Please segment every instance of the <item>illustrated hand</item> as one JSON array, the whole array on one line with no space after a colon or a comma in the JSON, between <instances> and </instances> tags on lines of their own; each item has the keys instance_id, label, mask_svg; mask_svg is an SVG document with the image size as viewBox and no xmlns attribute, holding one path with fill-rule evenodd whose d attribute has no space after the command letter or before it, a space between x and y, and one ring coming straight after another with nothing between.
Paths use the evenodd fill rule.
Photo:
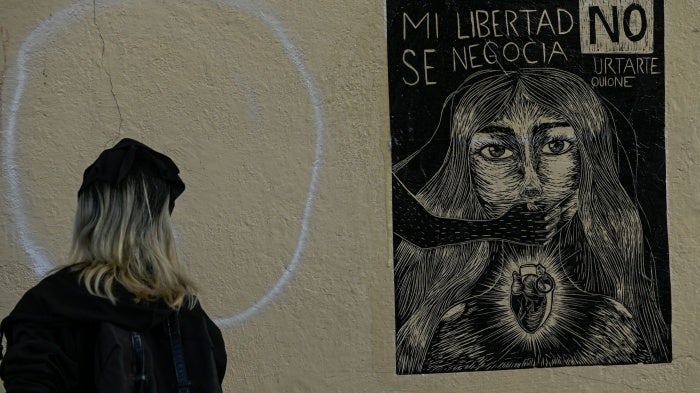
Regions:
<instances>
[{"instance_id":1,"label":"illustrated hand","mask_svg":"<svg viewBox=\"0 0 700 393\"><path fill-rule=\"evenodd\" d=\"M501 217L496 220L499 229L503 231L503 240L526 245L540 245L545 244L553 237L556 232L559 221L562 215L562 210L560 206L556 206L548 211L532 211L527 208L527 204L521 204L513 207Z\"/></svg>"}]
</instances>

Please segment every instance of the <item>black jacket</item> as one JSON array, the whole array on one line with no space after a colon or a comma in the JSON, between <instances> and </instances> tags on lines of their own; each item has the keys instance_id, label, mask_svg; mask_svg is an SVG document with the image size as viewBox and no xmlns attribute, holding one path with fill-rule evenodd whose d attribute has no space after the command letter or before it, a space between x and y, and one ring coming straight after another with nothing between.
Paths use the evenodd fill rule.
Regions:
<instances>
[{"instance_id":1,"label":"black jacket","mask_svg":"<svg viewBox=\"0 0 700 393\"><path fill-rule=\"evenodd\" d=\"M65 268L47 277L25 294L11 313L0 325L0 329L7 337L7 350L0 366L0 373L7 393L22 392L37 392L48 393L79 392L84 393L97 392L95 377L99 378L99 367L95 361L97 330L104 321L126 330L143 332L157 331L173 311L163 303L135 303L130 295L119 285L115 287L118 301L116 306L106 299L89 294L85 288L78 283L78 273ZM186 367L192 384L191 393L210 392L211 378L220 385L226 369L226 352L221 332L198 304L191 310L182 307L179 313ZM165 350L158 350L154 356L156 362L173 363L166 341ZM164 376L175 384L174 370L172 375Z\"/></svg>"}]
</instances>

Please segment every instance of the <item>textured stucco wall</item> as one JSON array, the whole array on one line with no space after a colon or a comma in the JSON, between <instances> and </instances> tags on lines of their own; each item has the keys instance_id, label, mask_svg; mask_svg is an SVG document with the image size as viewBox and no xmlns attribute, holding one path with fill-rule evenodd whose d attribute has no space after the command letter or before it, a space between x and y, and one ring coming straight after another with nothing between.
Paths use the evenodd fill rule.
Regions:
<instances>
[{"instance_id":1,"label":"textured stucco wall","mask_svg":"<svg viewBox=\"0 0 700 393\"><path fill-rule=\"evenodd\" d=\"M5 72L2 88L2 162L16 167L18 189L4 170L0 174L0 315L8 313L24 291L39 280L33 265L42 261L64 262L82 170L119 136L137 137L175 158L188 189L178 201L175 217L182 252L202 288L203 305L213 316L226 317L241 313L268 293L281 276L291 278L271 302L236 326L223 328L230 360L224 391L275 392L381 392L500 391L578 392L700 391L700 336L695 262L700 254L699 161L700 74L700 3L688 0L666 4L667 133L670 238L673 293L673 363L663 365L566 368L399 377L394 374L393 297L389 200L389 136L384 4L379 1L171 1L96 1L77 1L84 6L67 10L70 0L0 0L0 65ZM6 145L9 118L16 120L13 146ZM21 105L13 115L10 106L15 100ZM18 60L25 63L25 73L18 69ZM302 222L309 224L300 239ZM310 183L316 188L309 198Z\"/></svg>"}]
</instances>

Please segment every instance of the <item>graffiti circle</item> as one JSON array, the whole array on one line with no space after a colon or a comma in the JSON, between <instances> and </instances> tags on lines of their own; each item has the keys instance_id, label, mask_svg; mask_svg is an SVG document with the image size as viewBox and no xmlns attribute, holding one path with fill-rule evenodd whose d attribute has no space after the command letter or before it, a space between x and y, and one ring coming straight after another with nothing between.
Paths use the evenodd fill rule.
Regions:
<instances>
[{"instance_id":1,"label":"graffiti circle","mask_svg":"<svg viewBox=\"0 0 700 393\"><path fill-rule=\"evenodd\" d=\"M32 54L39 51L48 38L67 26L96 11L95 6L92 2L79 2L53 13L51 17L42 21L22 42L17 54L17 60L13 70L7 74L16 76L7 80L11 92L10 96L9 109L3 102L2 113L7 114L4 126L3 166L8 186L7 196L10 213L17 231L20 245L30 258L36 275L43 275L54 267L40 246L33 240L21 196L20 180L15 161L16 128L17 118L27 79L26 65ZM244 0L209 0L213 3L226 5L259 19L268 26L279 42L294 65L308 94L314 113L315 128L314 157L302 218L294 251L283 273L262 297L244 310L233 315L217 318L214 322L223 327L234 326L248 319L260 311L274 299L284 288L299 265L302 254L306 244L307 233L320 170L323 144L324 124L319 98L311 77L295 47L286 35L280 23L271 12L266 12L260 6ZM138 2L125 0L99 2L102 10L107 7Z\"/></svg>"}]
</instances>

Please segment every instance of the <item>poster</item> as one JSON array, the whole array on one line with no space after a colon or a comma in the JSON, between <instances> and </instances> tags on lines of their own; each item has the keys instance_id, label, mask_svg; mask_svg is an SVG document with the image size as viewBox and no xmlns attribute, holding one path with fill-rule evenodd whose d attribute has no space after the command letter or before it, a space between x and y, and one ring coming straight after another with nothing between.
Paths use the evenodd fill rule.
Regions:
<instances>
[{"instance_id":1,"label":"poster","mask_svg":"<svg viewBox=\"0 0 700 393\"><path fill-rule=\"evenodd\" d=\"M407 374L570 366L671 362L671 304L666 209L663 19L663 3L657 0L479 1L387 1L387 31L391 121L393 242L397 374Z\"/></svg>"}]
</instances>

